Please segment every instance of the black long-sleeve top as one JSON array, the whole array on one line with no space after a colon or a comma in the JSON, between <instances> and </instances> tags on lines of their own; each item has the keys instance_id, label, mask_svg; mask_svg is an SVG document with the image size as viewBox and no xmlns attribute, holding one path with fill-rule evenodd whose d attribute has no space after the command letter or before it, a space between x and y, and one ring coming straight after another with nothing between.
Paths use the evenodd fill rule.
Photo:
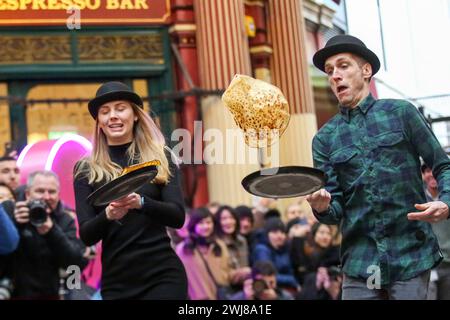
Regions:
<instances>
[{"instance_id":1,"label":"black long-sleeve top","mask_svg":"<svg viewBox=\"0 0 450 320\"><path fill-rule=\"evenodd\" d=\"M93 245L102 239L102 296L106 299L133 299L149 297L148 292L156 285L165 280L167 288L176 283L182 287L186 284L186 277L184 267L170 245L170 240L165 227L179 228L183 225L185 216L182 192L180 186L178 168L172 163L169 154L168 158L170 166L171 176L168 184L157 184L149 183L140 188L137 193L144 196L144 204L142 209L129 211L118 223L107 219L105 210L106 206L98 207L89 205L86 200L89 195L102 184L90 185L86 177L75 178L74 187L76 198L76 210L80 227L80 237L86 245ZM131 164L126 152L129 144L117 146L109 146L109 153L112 160L123 168ZM166 298L178 299L184 297L186 293L177 292L169 293L165 292Z\"/></svg>"}]
</instances>

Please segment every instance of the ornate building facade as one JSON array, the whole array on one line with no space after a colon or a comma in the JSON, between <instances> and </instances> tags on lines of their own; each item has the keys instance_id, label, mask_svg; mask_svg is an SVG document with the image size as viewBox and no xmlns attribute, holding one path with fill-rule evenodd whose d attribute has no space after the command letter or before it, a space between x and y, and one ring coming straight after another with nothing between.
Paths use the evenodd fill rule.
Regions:
<instances>
[{"instance_id":1,"label":"ornate building facade","mask_svg":"<svg viewBox=\"0 0 450 320\"><path fill-rule=\"evenodd\" d=\"M41 7L37 10L20 10L0 5L0 150L5 142L12 140L19 149L30 143L45 139L52 139L66 132L76 133L90 139L95 127L85 105L102 82L112 80L124 81L145 98L145 107L157 120L171 145L177 144L171 139L174 129L183 128L188 131L192 148L189 152L197 161L183 165L185 191L188 205L199 206L214 201L235 205L252 203L252 197L241 188L241 179L260 167L256 164L205 164L202 155L205 145L203 134L208 128L223 132L236 126L228 111L221 102L220 96L235 74L245 74L274 84L282 90L290 105L291 119L287 130L280 141L280 165L299 165L312 166L311 141L318 127L336 111L330 106L335 106L323 76L313 70L310 63L313 52L325 43L327 32L335 29L333 19L340 1L288 0L120 0L86 0L78 22L61 4L59 15L57 8Z\"/></svg>"}]
</instances>

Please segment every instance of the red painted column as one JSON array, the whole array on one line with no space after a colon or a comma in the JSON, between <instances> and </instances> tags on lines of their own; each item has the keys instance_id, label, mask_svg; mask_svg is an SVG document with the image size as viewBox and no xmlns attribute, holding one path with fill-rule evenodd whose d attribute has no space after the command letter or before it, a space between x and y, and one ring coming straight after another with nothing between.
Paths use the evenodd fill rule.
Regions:
<instances>
[{"instance_id":1,"label":"red painted column","mask_svg":"<svg viewBox=\"0 0 450 320\"><path fill-rule=\"evenodd\" d=\"M258 79L271 83L270 60L273 50L271 45L268 40L266 9L267 4L267 0L247 0L245 3L245 14L253 18L254 22L255 32L255 37L249 37L249 41L250 53L253 76Z\"/></svg>"},{"instance_id":2,"label":"red painted column","mask_svg":"<svg viewBox=\"0 0 450 320\"><path fill-rule=\"evenodd\" d=\"M193 149L193 145L202 146L202 135L194 136L194 122L199 119L199 112L196 96L188 96L184 98L181 114L179 120L181 127L186 129L190 132L192 150L191 151L191 163L184 166L185 193L192 202L186 204L193 207L198 207L208 203L208 195L206 169L204 164L194 164L194 157L201 158L202 147L197 150ZM199 82L199 67L197 61L196 28L193 0L172 0L172 18L173 24L169 30L172 40L177 46L181 58L190 76L194 86L198 86ZM188 81L184 75L178 62L174 61L174 67L176 79L177 90L184 91L189 91L191 88ZM197 140L195 144L193 140L195 137Z\"/></svg>"},{"instance_id":3,"label":"red painted column","mask_svg":"<svg viewBox=\"0 0 450 320\"><path fill-rule=\"evenodd\" d=\"M243 0L194 0L194 7L196 16L200 79L201 87L208 90L223 90L227 88L235 74L251 75L251 66L248 39L245 27L245 9ZM259 168L258 164L248 162L239 164L234 161L227 163L223 157L221 163L208 163L208 187L210 200L233 206L244 204L251 205L252 196L242 188L241 182L244 177ZM202 117L205 130L213 130L220 133L223 138L223 146L229 146L226 136L227 130L234 129L238 130L231 114L223 104L219 95L209 95L202 98Z\"/></svg>"}]
</instances>

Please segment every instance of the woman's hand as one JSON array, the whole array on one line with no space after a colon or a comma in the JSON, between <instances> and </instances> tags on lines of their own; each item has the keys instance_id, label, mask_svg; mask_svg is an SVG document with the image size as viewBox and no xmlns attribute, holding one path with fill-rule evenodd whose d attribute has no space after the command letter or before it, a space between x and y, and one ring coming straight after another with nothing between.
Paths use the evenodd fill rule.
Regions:
<instances>
[{"instance_id":1,"label":"woman's hand","mask_svg":"<svg viewBox=\"0 0 450 320\"><path fill-rule=\"evenodd\" d=\"M106 214L108 220L119 220L123 218L128 212L128 209L125 209L120 207L116 207L114 204L114 201L107 206L105 210Z\"/></svg>"},{"instance_id":2,"label":"woman's hand","mask_svg":"<svg viewBox=\"0 0 450 320\"><path fill-rule=\"evenodd\" d=\"M119 220L123 218L128 212L128 209L125 208L116 204L118 203L116 200L115 202L111 202L106 208L105 210L106 212L106 216L108 219L109 220Z\"/></svg>"},{"instance_id":3,"label":"woman's hand","mask_svg":"<svg viewBox=\"0 0 450 320\"><path fill-rule=\"evenodd\" d=\"M119 220L125 216L128 212L128 210L135 209L141 209L142 207L141 200L141 196L136 193L131 193L131 194L116 200L110 203L106 209L106 215L109 220Z\"/></svg>"},{"instance_id":4,"label":"woman's hand","mask_svg":"<svg viewBox=\"0 0 450 320\"><path fill-rule=\"evenodd\" d=\"M132 193L128 195L112 202L110 203L115 206L113 207L126 209L128 210L133 209L141 209L142 207L141 200L141 196L136 193Z\"/></svg>"}]
</instances>

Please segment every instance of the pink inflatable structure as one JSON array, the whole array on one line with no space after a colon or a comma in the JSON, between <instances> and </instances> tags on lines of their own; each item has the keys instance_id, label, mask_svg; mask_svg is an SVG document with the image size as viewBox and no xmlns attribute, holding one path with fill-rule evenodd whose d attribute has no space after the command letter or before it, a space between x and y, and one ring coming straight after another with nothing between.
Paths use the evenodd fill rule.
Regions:
<instances>
[{"instance_id":1,"label":"pink inflatable structure","mask_svg":"<svg viewBox=\"0 0 450 320\"><path fill-rule=\"evenodd\" d=\"M56 140L46 140L27 145L20 154L17 163L21 171L21 184L26 184L26 180L29 174L37 170L50 170L56 173L59 177L61 184L61 190L60 197L64 204L70 208L75 209L75 201L73 185L73 169L76 162L88 154L92 151L92 143L85 138L81 136L73 134L66 134Z\"/></svg>"}]
</instances>

